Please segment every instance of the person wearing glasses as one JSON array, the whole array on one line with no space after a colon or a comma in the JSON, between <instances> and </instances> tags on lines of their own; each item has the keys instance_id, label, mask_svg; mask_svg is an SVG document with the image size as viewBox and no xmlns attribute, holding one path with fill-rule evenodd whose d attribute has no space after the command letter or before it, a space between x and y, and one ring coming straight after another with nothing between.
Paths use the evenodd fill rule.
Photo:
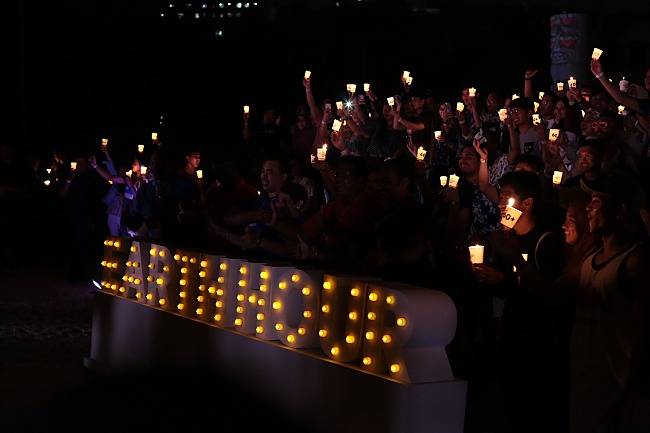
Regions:
<instances>
[{"instance_id":1,"label":"person wearing glasses","mask_svg":"<svg viewBox=\"0 0 650 433\"><path fill-rule=\"evenodd\" d=\"M534 109L534 105L532 99L527 97L519 97L510 102L509 107L509 115L515 127L519 139L520 151L521 154L532 154L541 157L542 153L542 144L546 137L546 131L545 127L538 129L533 125L532 116ZM542 134L540 129L544 131Z\"/></svg>"}]
</instances>

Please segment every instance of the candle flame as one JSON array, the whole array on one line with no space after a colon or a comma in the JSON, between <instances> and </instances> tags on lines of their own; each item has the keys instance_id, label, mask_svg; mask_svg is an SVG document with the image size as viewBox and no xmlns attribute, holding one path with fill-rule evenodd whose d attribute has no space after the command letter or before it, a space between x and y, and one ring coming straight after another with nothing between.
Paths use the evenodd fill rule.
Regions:
<instances>
[{"instance_id":1,"label":"candle flame","mask_svg":"<svg viewBox=\"0 0 650 433\"><path fill-rule=\"evenodd\" d=\"M508 201L508 206L512 206L511 207L513 206L515 201L514 198L509 198Z\"/></svg>"}]
</instances>

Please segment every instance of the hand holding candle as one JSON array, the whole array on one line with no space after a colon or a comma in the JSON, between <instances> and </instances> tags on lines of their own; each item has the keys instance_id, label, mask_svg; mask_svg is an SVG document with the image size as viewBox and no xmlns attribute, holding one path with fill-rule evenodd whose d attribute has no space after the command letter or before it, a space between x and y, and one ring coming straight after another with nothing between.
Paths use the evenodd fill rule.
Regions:
<instances>
[{"instance_id":1,"label":"hand holding candle","mask_svg":"<svg viewBox=\"0 0 650 433\"><path fill-rule=\"evenodd\" d=\"M500 121L503 122L507 119L507 109L503 108L498 110L498 113Z\"/></svg>"},{"instance_id":2,"label":"hand holding candle","mask_svg":"<svg viewBox=\"0 0 650 433\"><path fill-rule=\"evenodd\" d=\"M443 176L445 175L441 176L440 177L440 183L442 187L446 186L447 184L448 179L447 176Z\"/></svg>"},{"instance_id":3,"label":"hand holding candle","mask_svg":"<svg viewBox=\"0 0 650 433\"><path fill-rule=\"evenodd\" d=\"M102 147L103 147L107 146L108 140L109 139L103 138L102 139Z\"/></svg>"},{"instance_id":4,"label":"hand holding candle","mask_svg":"<svg viewBox=\"0 0 650 433\"><path fill-rule=\"evenodd\" d=\"M460 177L454 174L450 174L449 179L449 187L454 188L456 188Z\"/></svg>"},{"instance_id":5,"label":"hand holding candle","mask_svg":"<svg viewBox=\"0 0 650 433\"><path fill-rule=\"evenodd\" d=\"M203 170L199 170L201 169L197 170L196 169L196 174L198 179L202 179L203 177Z\"/></svg>"},{"instance_id":6,"label":"hand holding candle","mask_svg":"<svg viewBox=\"0 0 650 433\"><path fill-rule=\"evenodd\" d=\"M534 125L539 125L541 123L541 119L539 114L533 114L532 116L532 120Z\"/></svg>"},{"instance_id":7,"label":"hand holding candle","mask_svg":"<svg viewBox=\"0 0 650 433\"><path fill-rule=\"evenodd\" d=\"M370 91L370 84L368 83L364 83L364 92L366 92L366 93Z\"/></svg>"},{"instance_id":8,"label":"hand holding candle","mask_svg":"<svg viewBox=\"0 0 650 433\"><path fill-rule=\"evenodd\" d=\"M427 152L422 146L418 148L417 153L416 159L419 161L423 161L425 158Z\"/></svg>"},{"instance_id":9,"label":"hand holding candle","mask_svg":"<svg viewBox=\"0 0 650 433\"><path fill-rule=\"evenodd\" d=\"M560 132L560 130L558 129L550 129L549 132L549 141L553 142L557 140L559 136Z\"/></svg>"},{"instance_id":10,"label":"hand holding candle","mask_svg":"<svg viewBox=\"0 0 650 433\"><path fill-rule=\"evenodd\" d=\"M471 97L475 97L476 95L476 88L470 87L469 90L469 96Z\"/></svg>"},{"instance_id":11,"label":"hand holding candle","mask_svg":"<svg viewBox=\"0 0 650 433\"><path fill-rule=\"evenodd\" d=\"M560 92L564 90L564 83L562 82L557 82L556 87L557 85L557 91Z\"/></svg>"},{"instance_id":12,"label":"hand holding candle","mask_svg":"<svg viewBox=\"0 0 650 433\"><path fill-rule=\"evenodd\" d=\"M558 186L561 184L563 173L562 171L554 171L553 178L552 176L552 181L554 186Z\"/></svg>"},{"instance_id":13,"label":"hand holding candle","mask_svg":"<svg viewBox=\"0 0 650 433\"><path fill-rule=\"evenodd\" d=\"M140 144L137 146L138 152L142 154L144 151L144 145L142 144Z\"/></svg>"},{"instance_id":14,"label":"hand holding candle","mask_svg":"<svg viewBox=\"0 0 650 433\"><path fill-rule=\"evenodd\" d=\"M577 80L573 77L571 76L567 81L569 89L576 89L577 87Z\"/></svg>"},{"instance_id":15,"label":"hand holding candle","mask_svg":"<svg viewBox=\"0 0 650 433\"><path fill-rule=\"evenodd\" d=\"M464 109L464 103L462 102L457 102L456 109L458 111L462 112Z\"/></svg>"},{"instance_id":16,"label":"hand holding candle","mask_svg":"<svg viewBox=\"0 0 650 433\"><path fill-rule=\"evenodd\" d=\"M309 80L311 75L311 71L307 70L305 70L304 76L304 80L305 79Z\"/></svg>"},{"instance_id":17,"label":"hand holding candle","mask_svg":"<svg viewBox=\"0 0 650 433\"><path fill-rule=\"evenodd\" d=\"M244 114L249 114L250 110L250 106L249 105L245 105L244 104L243 109Z\"/></svg>"},{"instance_id":18,"label":"hand holding candle","mask_svg":"<svg viewBox=\"0 0 650 433\"><path fill-rule=\"evenodd\" d=\"M394 106L394 97L388 97L387 100L388 104L392 107Z\"/></svg>"},{"instance_id":19,"label":"hand holding candle","mask_svg":"<svg viewBox=\"0 0 650 433\"><path fill-rule=\"evenodd\" d=\"M332 126L332 130L338 132L340 129L343 123L338 119L334 119L333 122Z\"/></svg>"}]
</instances>

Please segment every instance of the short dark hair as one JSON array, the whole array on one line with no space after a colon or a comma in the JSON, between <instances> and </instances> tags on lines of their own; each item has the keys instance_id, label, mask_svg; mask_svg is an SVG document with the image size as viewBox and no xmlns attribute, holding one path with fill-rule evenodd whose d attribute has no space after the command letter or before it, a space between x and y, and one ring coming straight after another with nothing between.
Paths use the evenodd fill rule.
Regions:
<instances>
[{"instance_id":1,"label":"short dark hair","mask_svg":"<svg viewBox=\"0 0 650 433\"><path fill-rule=\"evenodd\" d=\"M535 171L538 173L542 173L544 166L544 162L542 158L534 154L519 154L515 162L515 166L518 163L522 163L529 164L534 167Z\"/></svg>"},{"instance_id":2,"label":"short dark hair","mask_svg":"<svg viewBox=\"0 0 650 433\"><path fill-rule=\"evenodd\" d=\"M511 101L509 105L510 108L522 108L526 110L527 111L532 110L530 111L534 110L534 104L533 100L529 97L520 97Z\"/></svg>"},{"instance_id":3,"label":"short dark hair","mask_svg":"<svg viewBox=\"0 0 650 433\"><path fill-rule=\"evenodd\" d=\"M528 171L521 170L506 173L500 178L499 183L501 187L509 186L514 189L515 192L521 200L532 198L534 203L538 203L542 196L542 184L539 175Z\"/></svg>"},{"instance_id":4,"label":"short dark hair","mask_svg":"<svg viewBox=\"0 0 650 433\"><path fill-rule=\"evenodd\" d=\"M368 164L365 158L355 155L346 155L341 157L337 160L336 165L338 166L341 164L348 164L352 166L352 170L353 174L360 175L366 182L368 175Z\"/></svg>"}]
</instances>

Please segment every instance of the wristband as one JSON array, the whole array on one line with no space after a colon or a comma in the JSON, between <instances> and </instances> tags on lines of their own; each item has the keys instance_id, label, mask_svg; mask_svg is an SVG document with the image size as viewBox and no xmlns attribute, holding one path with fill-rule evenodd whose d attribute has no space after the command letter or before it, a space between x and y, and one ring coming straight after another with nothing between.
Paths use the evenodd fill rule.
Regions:
<instances>
[{"instance_id":1,"label":"wristband","mask_svg":"<svg viewBox=\"0 0 650 433\"><path fill-rule=\"evenodd\" d=\"M93 167L91 168L96 169L98 165L96 164L95 164L91 166Z\"/></svg>"},{"instance_id":2,"label":"wristband","mask_svg":"<svg viewBox=\"0 0 650 433\"><path fill-rule=\"evenodd\" d=\"M307 87L306 92L311 92L311 90L312 89L308 88Z\"/></svg>"},{"instance_id":3,"label":"wristband","mask_svg":"<svg viewBox=\"0 0 650 433\"><path fill-rule=\"evenodd\" d=\"M482 158L480 158L480 162L481 164L485 164L486 163L486 159Z\"/></svg>"},{"instance_id":4,"label":"wristband","mask_svg":"<svg viewBox=\"0 0 650 433\"><path fill-rule=\"evenodd\" d=\"M596 78L600 79L600 78L604 77L605 73L604 75L604 72L601 72L595 75L596 77Z\"/></svg>"}]
</instances>

